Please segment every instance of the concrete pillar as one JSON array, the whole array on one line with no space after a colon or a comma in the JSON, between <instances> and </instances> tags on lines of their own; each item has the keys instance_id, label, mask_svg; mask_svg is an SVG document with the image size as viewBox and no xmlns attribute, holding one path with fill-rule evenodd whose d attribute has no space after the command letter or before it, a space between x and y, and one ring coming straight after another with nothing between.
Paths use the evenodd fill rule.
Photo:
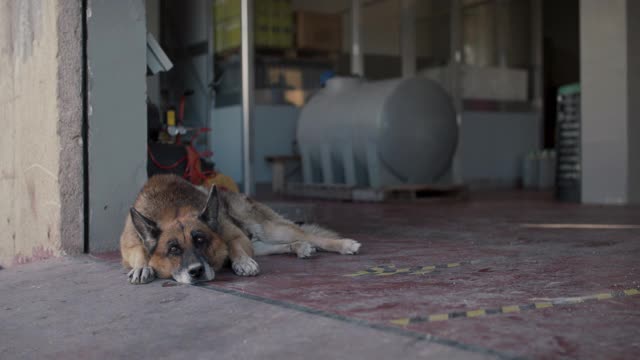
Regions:
<instances>
[{"instance_id":1,"label":"concrete pillar","mask_svg":"<svg viewBox=\"0 0 640 360\"><path fill-rule=\"evenodd\" d=\"M628 33L627 37L628 55L628 86L629 110L627 127L628 155L629 172L628 175L628 194L629 202L635 204L640 204L640 44L638 40L640 33L640 2L629 0L627 2L627 15Z\"/></svg>"},{"instance_id":2,"label":"concrete pillar","mask_svg":"<svg viewBox=\"0 0 640 360\"><path fill-rule=\"evenodd\" d=\"M255 194L255 184L253 170L253 143L254 103L255 83L254 72L255 68L254 55L254 31L253 33L254 5L254 0L241 0L241 66L242 88L242 114L243 124L242 128L243 184L243 190L245 194L250 195Z\"/></svg>"},{"instance_id":3,"label":"concrete pillar","mask_svg":"<svg viewBox=\"0 0 640 360\"><path fill-rule=\"evenodd\" d=\"M69 253L83 252L83 237L82 90L82 16L81 2L60 0L42 1L2 0L0 5L0 116L2 127L0 136L0 266L9 266Z\"/></svg>"},{"instance_id":4,"label":"concrete pillar","mask_svg":"<svg viewBox=\"0 0 640 360\"><path fill-rule=\"evenodd\" d=\"M401 47L401 62L402 68L401 72L403 77L412 77L416 75L417 60L416 49L416 0L402 0L400 6L401 6L400 33L401 37L400 41Z\"/></svg>"},{"instance_id":5,"label":"concrete pillar","mask_svg":"<svg viewBox=\"0 0 640 360\"><path fill-rule=\"evenodd\" d=\"M350 26L351 30L351 73L354 75L364 76L364 58L362 46L361 31L362 33L362 22L361 18L362 6L362 0L351 0Z\"/></svg>"},{"instance_id":6,"label":"concrete pillar","mask_svg":"<svg viewBox=\"0 0 640 360\"><path fill-rule=\"evenodd\" d=\"M640 3L632 0L580 0L580 27L582 103L582 199L583 203L606 204L640 203L640 148L640 129L638 121L640 117L640 105L636 99L640 94L640 43L634 41L640 33L640 26L636 21L640 12Z\"/></svg>"},{"instance_id":7,"label":"concrete pillar","mask_svg":"<svg viewBox=\"0 0 640 360\"><path fill-rule=\"evenodd\" d=\"M456 112L456 121L459 129L461 129L463 112L462 77L462 67L465 61L463 47L462 18L462 6L463 4L461 0L452 0L449 2L450 10L450 44L449 48L450 52L449 66L450 82L449 87ZM451 176L452 183L461 184L465 181L462 177L460 147L458 142L452 163Z\"/></svg>"},{"instance_id":8,"label":"concrete pillar","mask_svg":"<svg viewBox=\"0 0 640 360\"><path fill-rule=\"evenodd\" d=\"M531 0L530 6L531 26L531 70L532 92L532 103L535 109L540 115L544 114L544 86L543 81L544 67L543 28L543 0Z\"/></svg>"}]
</instances>

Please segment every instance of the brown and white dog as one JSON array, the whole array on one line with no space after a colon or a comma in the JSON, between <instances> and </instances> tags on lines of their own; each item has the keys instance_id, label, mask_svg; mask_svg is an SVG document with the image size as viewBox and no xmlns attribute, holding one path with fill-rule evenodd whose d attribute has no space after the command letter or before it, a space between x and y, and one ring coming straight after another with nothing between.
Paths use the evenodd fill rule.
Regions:
<instances>
[{"instance_id":1,"label":"brown and white dog","mask_svg":"<svg viewBox=\"0 0 640 360\"><path fill-rule=\"evenodd\" d=\"M315 225L297 225L281 216L269 208L242 194L219 190L214 186L208 192L175 175L156 175L148 180L142 189L128 215L120 241L120 247L124 266L131 269L128 275L131 284L145 284L156 278L172 278L181 283L192 283L213 280L216 272L229 260L235 274L242 276L253 276L259 273L258 263L253 259L254 255L261 255L295 253L300 258L307 258L317 249L345 254L356 254L361 246L357 241L342 238L333 232Z\"/></svg>"}]
</instances>

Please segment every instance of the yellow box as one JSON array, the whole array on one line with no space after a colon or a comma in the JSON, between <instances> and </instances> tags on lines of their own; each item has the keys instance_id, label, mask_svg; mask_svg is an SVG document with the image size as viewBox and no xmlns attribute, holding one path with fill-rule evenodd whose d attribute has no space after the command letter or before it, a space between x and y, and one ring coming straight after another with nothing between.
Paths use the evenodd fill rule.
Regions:
<instances>
[{"instance_id":1,"label":"yellow box","mask_svg":"<svg viewBox=\"0 0 640 360\"><path fill-rule=\"evenodd\" d=\"M232 20L227 23L225 29L225 49L240 47L241 43L241 25L240 18L236 20Z\"/></svg>"},{"instance_id":2,"label":"yellow box","mask_svg":"<svg viewBox=\"0 0 640 360\"><path fill-rule=\"evenodd\" d=\"M223 23L218 23L215 27L214 33L215 45L214 43L216 52L219 52L225 49L224 44L224 39L225 27Z\"/></svg>"},{"instance_id":3,"label":"yellow box","mask_svg":"<svg viewBox=\"0 0 640 360\"><path fill-rule=\"evenodd\" d=\"M300 49L320 50L329 51L340 51L342 47L342 17L338 14L326 14L300 11L296 13L297 20L296 25L296 46Z\"/></svg>"},{"instance_id":4,"label":"yellow box","mask_svg":"<svg viewBox=\"0 0 640 360\"><path fill-rule=\"evenodd\" d=\"M292 48L294 43L294 38L293 29L294 25L292 8L290 0L255 0L254 41L256 47L288 48ZM215 19L216 21L215 26L216 32L215 37L216 45L215 47L217 52L238 47L241 45L241 23L240 12L241 0L216 0L214 3Z\"/></svg>"},{"instance_id":5,"label":"yellow box","mask_svg":"<svg viewBox=\"0 0 640 360\"><path fill-rule=\"evenodd\" d=\"M225 19L226 15L226 6L227 0L216 0L214 3L213 7L214 19L216 23L222 22Z\"/></svg>"},{"instance_id":6,"label":"yellow box","mask_svg":"<svg viewBox=\"0 0 640 360\"><path fill-rule=\"evenodd\" d=\"M273 0L257 0L254 2L255 6L255 11L256 15L267 15L273 5Z\"/></svg>"},{"instance_id":7,"label":"yellow box","mask_svg":"<svg viewBox=\"0 0 640 360\"><path fill-rule=\"evenodd\" d=\"M226 0L227 2L225 10L225 19L230 20L235 20L236 18L240 19L241 13L241 0Z\"/></svg>"},{"instance_id":8,"label":"yellow box","mask_svg":"<svg viewBox=\"0 0 640 360\"><path fill-rule=\"evenodd\" d=\"M292 48L293 46L293 32L288 29L285 28L280 31L278 39L279 39L278 44L279 48Z\"/></svg>"}]
</instances>

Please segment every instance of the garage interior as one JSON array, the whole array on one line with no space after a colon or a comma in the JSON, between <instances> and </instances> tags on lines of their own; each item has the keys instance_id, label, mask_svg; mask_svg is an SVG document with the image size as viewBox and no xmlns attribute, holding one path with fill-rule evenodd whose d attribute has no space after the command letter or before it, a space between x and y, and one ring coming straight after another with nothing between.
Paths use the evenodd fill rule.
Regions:
<instances>
[{"instance_id":1,"label":"garage interior","mask_svg":"<svg viewBox=\"0 0 640 360\"><path fill-rule=\"evenodd\" d=\"M630 0L187 0L57 0L47 4L4 0L0 12L7 23L0 64L11 70L0 94L10 120L2 145L8 165L0 165L0 195L10 200L0 214L7 239L0 242L0 358L257 358L274 359L291 358L632 358L639 348L640 248L640 128L637 124L640 46L632 40L640 31L640 4ZM197 185L247 193L297 223L319 223L363 244L359 255L347 256L320 252L303 261L292 255L259 256L260 276L243 278L224 268L213 281L188 286L163 278L142 286L128 285L117 247L129 207L147 178L160 173L174 173ZM55 98L58 105L27 102L24 91L37 82L34 95ZM34 130L55 143L26 140Z\"/></svg>"}]
</instances>

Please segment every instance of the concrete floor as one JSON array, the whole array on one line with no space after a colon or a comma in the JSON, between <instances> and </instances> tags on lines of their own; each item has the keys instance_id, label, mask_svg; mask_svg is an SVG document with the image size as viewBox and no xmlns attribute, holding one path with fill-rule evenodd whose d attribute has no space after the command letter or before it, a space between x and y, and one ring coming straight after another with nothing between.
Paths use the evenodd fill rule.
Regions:
<instances>
[{"instance_id":1,"label":"concrete floor","mask_svg":"<svg viewBox=\"0 0 640 360\"><path fill-rule=\"evenodd\" d=\"M255 278L240 278L224 270L213 282L200 286L186 286L163 280L144 286L129 286L114 254L55 260L0 270L0 358L204 358L263 359L302 358L309 359L474 358L632 358L640 349L640 266L636 260L640 250L640 208L623 207L595 207L555 204L539 194L496 193L473 195L469 202L438 200L407 204L359 204L319 202L315 211L318 221L363 242L362 254L350 257L321 253L306 261L283 255L260 258L262 274Z\"/></svg>"}]
</instances>

